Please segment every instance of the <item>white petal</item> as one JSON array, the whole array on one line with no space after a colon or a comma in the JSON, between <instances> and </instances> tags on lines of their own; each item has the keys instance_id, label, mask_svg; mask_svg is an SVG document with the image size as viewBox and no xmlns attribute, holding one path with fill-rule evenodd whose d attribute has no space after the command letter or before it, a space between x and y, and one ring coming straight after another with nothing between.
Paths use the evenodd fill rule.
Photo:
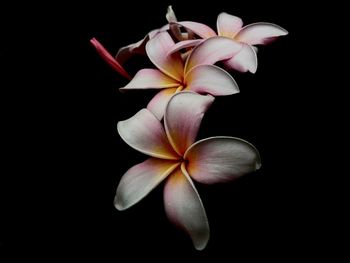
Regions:
<instances>
[{"instance_id":1,"label":"white petal","mask_svg":"<svg viewBox=\"0 0 350 263\"><path fill-rule=\"evenodd\" d=\"M148 56L154 65L156 65L162 72L178 81L182 81L183 75L183 63L181 57L179 53L175 53L168 56L169 50L173 47L175 43L167 32L161 32L147 42L146 47L146 51Z\"/></svg>"},{"instance_id":2,"label":"white petal","mask_svg":"<svg viewBox=\"0 0 350 263\"><path fill-rule=\"evenodd\" d=\"M173 79L169 77L160 71L156 69L140 69L142 70L138 71L131 81L124 87L119 90L123 90L145 89L153 89L170 88L179 86L179 84Z\"/></svg>"},{"instance_id":3,"label":"white petal","mask_svg":"<svg viewBox=\"0 0 350 263\"><path fill-rule=\"evenodd\" d=\"M262 44L267 44L274 40L276 38L280 36L287 35L288 33L286 30L279 26L271 23L261 22L260 23L256 23L250 24L242 28L238 33L235 38L236 40L252 45Z\"/></svg>"},{"instance_id":4,"label":"white petal","mask_svg":"<svg viewBox=\"0 0 350 263\"><path fill-rule=\"evenodd\" d=\"M161 123L150 111L146 109L142 109L132 117L126 120L118 122L117 126L118 132L122 139L129 145L135 149L150 156L165 159L172 159L176 160L179 158L172 148L166 136L165 132Z\"/></svg>"},{"instance_id":5,"label":"white petal","mask_svg":"<svg viewBox=\"0 0 350 263\"><path fill-rule=\"evenodd\" d=\"M230 74L224 70L216 66L212 65L201 65L193 68L186 74L187 89L202 94L210 94L214 96L221 96L234 94L240 92L237 84Z\"/></svg>"},{"instance_id":6,"label":"white petal","mask_svg":"<svg viewBox=\"0 0 350 263\"><path fill-rule=\"evenodd\" d=\"M166 160L151 158L141 163L136 165L129 169L123 176L118 186L114 202L115 206L118 210L124 210L130 207L138 202L143 198L161 182L172 172L181 164L175 161Z\"/></svg>"},{"instance_id":7,"label":"white petal","mask_svg":"<svg viewBox=\"0 0 350 263\"><path fill-rule=\"evenodd\" d=\"M210 65L214 64L219 61L229 59L235 55L241 50L243 45L235 40L224 37L213 37L206 40L197 46L193 50L187 59L185 66L185 71L186 73L196 66L201 65Z\"/></svg>"},{"instance_id":8,"label":"white petal","mask_svg":"<svg viewBox=\"0 0 350 263\"><path fill-rule=\"evenodd\" d=\"M181 92L174 95L170 100L167 106L164 120L166 133L171 144L176 152L181 156L183 155L189 146L193 144L196 138L203 116L215 99L211 96L204 96L191 92Z\"/></svg>"},{"instance_id":9,"label":"white petal","mask_svg":"<svg viewBox=\"0 0 350 263\"><path fill-rule=\"evenodd\" d=\"M184 159L188 161L188 164L186 168L190 176L197 181L202 183L209 184L229 181L260 168L261 164L260 156L256 148L251 144L241 139L232 137L211 137L197 142L190 147L185 154Z\"/></svg>"},{"instance_id":10,"label":"white petal","mask_svg":"<svg viewBox=\"0 0 350 263\"><path fill-rule=\"evenodd\" d=\"M252 73L255 73L257 69L257 63L258 63L257 59L257 55L252 45L245 44L244 43L243 48L240 52L230 59L223 62L227 68L232 69L239 71L240 72L246 72L248 71Z\"/></svg>"},{"instance_id":11,"label":"white petal","mask_svg":"<svg viewBox=\"0 0 350 263\"><path fill-rule=\"evenodd\" d=\"M185 231L189 234L196 249L200 250L204 249L208 242L210 233L209 225L203 205L198 193L193 183L189 177L181 172L181 169L177 168L169 177L166 182L164 190L164 202L167 215L170 221Z\"/></svg>"},{"instance_id":12,"label":"white petal","mask_svg":"<svg viewBox=\"0 0 350 263\"><path fill-rule=\"evenodd\" d=\"M217 26L218 34L219 36L223 36L231 38L233 38L236 34L242 27L243 23L241 19L239 17L228 14L224 12L220 14L219 15L217 19Z\"/></svg>"},{"instance_id":13,"label":"white petal","mask_svg":"<svg viewBox=\"0 0 350 263\"><path fill-rule=\"evenodd\" d=\"M196 22L188 21L181 21L183 22L178 22L176 23L192 31L199 36L204 39L212 37L217 36L217 35L214 30L211 29L211 28L204 24Z\"/></svg>"},{"instance_id":14,"label":"white petal","mask_svg":"<svg viewBox=\"0 0 350 263\"><path fill-rule=\"evenodd\" d=\"M169 55L176 52L181 50L185 48L192 47L194 47L198 45L204 41L201 39L196 39L194 40L185 40L177 43L168 51L168 55Z\"/></svg>"}]
</instances>

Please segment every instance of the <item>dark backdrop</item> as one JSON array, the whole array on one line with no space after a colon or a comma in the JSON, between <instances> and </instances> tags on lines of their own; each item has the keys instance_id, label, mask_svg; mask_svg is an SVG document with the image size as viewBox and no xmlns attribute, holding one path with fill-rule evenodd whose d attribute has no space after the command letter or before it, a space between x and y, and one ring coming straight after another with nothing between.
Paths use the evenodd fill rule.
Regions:
<instances>
[{"instance_id":1,"label":"dark backdrop","mask_svg":"<svg viewBox=\"0 0 350 263\"><path fill-rule=\"evenodd\" d=\"M1 249L14 257L21 256L48 259L64 258L91 259L100 262L119 262L125 256L131 259L201 259L218 260L229 257L229 261L244 259L273 259L282 260L296 258L310 249L311 239L317 234L309 217L313 208L308 192L310 190L305 155L314 151L304 141L313 136L306 127L315 120L311 113L308 81L310 60L303 56L304 49L311 45L302 29L307 22L303 20L308 14L302 3L260 1L256 4L249 1L173 1L139 3L132 1L110 3L56 4L23 5L9 7L16 15L4 18L6 38L0 47L5 85L4 107L9 136L4 140L8 148L5 161L11 168L2 176L10 182L11 190L5 197ZM215 28L217 15L222 11L242 17L245 24L262 21L276 23L289 31L289 35L259 49L258 56L259 66L256 74L232 73L242 91L237 95L218 98L205 116L198 139L221 135L240 137L254 144L260 152L263 164L261 169L229 184L208 186L196 184L206 209L211 228L211 237L207 248L201 252L195 251L188 237L168 222L163 209L162 185L134 207L124 212L117 211L113 205L114 194L120 178L126 170L146 157L127 146L116 133L116 122L128 118L147 105L154 91L119 93L118 88L128 83L103 62L88 41L95 36L114 54L123 46L139 40L150 30L165 25L166 8L171 3L179 20L191 20L201 22ZM131 61L126 66L131 72L148 63L140 58Z\"/></svg>"}]
</instances>

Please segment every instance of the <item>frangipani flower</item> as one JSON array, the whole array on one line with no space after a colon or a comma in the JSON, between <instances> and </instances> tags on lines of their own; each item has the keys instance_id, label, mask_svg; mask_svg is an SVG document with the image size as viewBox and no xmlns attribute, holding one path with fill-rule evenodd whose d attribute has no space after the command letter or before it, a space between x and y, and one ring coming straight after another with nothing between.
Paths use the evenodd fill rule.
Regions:
<instances>
[{"instance_id":1,"label":"frangipani flower","mask_svg":"<svg viewBox=\"0 0 350 263\"><path fill-rule=\"evenodd\" d=\"M261 164L259 153L253 145L241 139L232 137L212 137L195 142L202 118L214 99L211 95L200 95L193 92L181 92L173 96L167 105L164 120L164 129L161 122L147 109L142 109L132 117L124 121L120 121L117 126L119 134L124 141L133 148L151 157L147 160L130 168L123 176L117 188L115 199L115 207L119 210L127 209L138 202L165 179L164 198L165 211L170 220L189 234L196 249L203 250L209 239L209 226L205 210L199 195L192 180L202 183L209 184L229 181L260 168Z\"/></svg>"},{"instance_id":2,"label":"frangipani flower","mask_svg":"<svg viewBox=\"0 0 350 263\"><path fill-rule=\"evenodd\" d=\"M249 71L255 74L257 67L257 57L256 52L253 46L256 45L264 45L269 43L278 37L289 34L286 30L279 26L271 23L262 22L249 24L243 27L243 23L240 18L223 12L218 15L217 22L217 33L205 24L190 21L178 22L176 23L186 28L191 30L201 38L206 39L217 36L217 35L229 38L244 44L241 51L230 59L225 61L226 66L241 72L245 72ZM198 40L188 40L177 43L170 52L174 52L186 47L198 45L202 41L197 39Z\"/></svg>"},{"instance_id":3,"label":"frangipani flower","mask_svg":"<svg viewBox=\"0 0 350 263\"><path fill-rule=\"evenodd\" d=\"M167 104L172 95L183 90L190 90L199 93L209 94L216 96L230 95L239 92L238 86L230 74L219 67L212 65L218 61L230 58L239 52L242 48L242 44L224 37L214 37L207 40L196 47L187 58L185 64L183 61L179 52L177 52L167 55L168 51L176 44L167 32L160 32L146 44L146 51L149 58L158 69L143 69L137 72L133 79L124 87L120 90L151 89L162 89L149 103L147 107L150 111L156 115L158 119L162 119Z\"/></svg>"}]
</instances>

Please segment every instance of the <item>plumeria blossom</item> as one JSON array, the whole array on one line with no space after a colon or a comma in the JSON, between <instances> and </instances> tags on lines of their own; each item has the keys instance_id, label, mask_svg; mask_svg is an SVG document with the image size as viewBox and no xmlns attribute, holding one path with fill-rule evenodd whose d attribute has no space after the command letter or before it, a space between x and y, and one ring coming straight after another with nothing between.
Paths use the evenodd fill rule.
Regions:
<instances>
[{"instance_id":1,"label":"plumeria blossom","mask_svg":"<svg viewBox=\"0 0 350 263\"><path fill-rule=\"evenodd\" d=\"M255 23L244 26L241 18L225 13L219 14L217 21L217 33L209 27L200 23L188 21L179 22L170 5L166 15L168 24L158 29L152 30L140 41L120 48L115 58L94 37L90 41L104 60L115 70L130 81L122 90L160 89L147 106L128 119L118 122L117 129L120 136L129 146L149 156L147 160L130 168L122 177L117 188L114 204L118 210L124 210L139 202L164 180L164 207L169 220L188 233L196 249L201 250L207 245L209 238L209 225L204 206L193 182L208 184L227 182L261 168L260 155L254 146L242 139L224 136L212 137L196 141L196 137L203 117L216 96L230 95L239 92L238 86L230 74L214 64L220 60L229 68L242 72L256 72L257 66L256 45L265 45L278 37L289 33L282 28L272 23ZM156 68L141 69L132 78L122 66L134 54L146 54Z\"/></svg>"},{"instance_id":2,"label":"plumeria blossom","mask_svg":"<svg viewBox=\"0 0 350 263\"><path fill-rule=\"evenodd\" d=\"M263 22L253 23L242 27L243 25L241 18L223 12L218 15L217 22L217 33L205 24L190 21L176 22L176 23L191 30L204 40L212 37L219 36L230 38L243 44L241 52L229 59L225 61L225 65L229 68L242 72L250 71L251 73L255 73L257 69L257 55L254 45L264 45L269 43L278 37L289 34L286 30L279 26L271 23ZM188 40L177 43L169 52L174 52L184 48L199 45L202 41L200 38L195 40Z\"/></svg>"},{"instance_id":3,"label":"plumeria blossom","mask_svg":"<svg viewBox=\"0 0 350 263\"><path fill-rule=\"evenodd\" d=\"M174 94L167 105L164 120L164 126L148 109L142 109L131 118L118 123L117 128L122 139L133 148L151 157L147 160L130 168L121 179L117 189L114 203L117 210L125 210L138 202L165 179L164 196L164 202L165 210L169 220L189 234L196 249L200 250L204 249L209 239L209 226L207 216L200 197L196 189L192 179L200 183L211 184L229 181L260 168L261 164L259 153L253 145L241 139L232 137L212 137L195 142L196 138L203 116L214 100L211 95L202 95L192 92L183 92Z\"/></svg>"},{"instance_id":4,"label":"plumeria blossom","mask_svg":"<svg viewBox=\"0 0 350 263\"><path fill-rule=\"evenodd\" d=\"M230 74L219 67L212 65L218 61L230 58L239 52L242 48L242 44L225 37L213 37L205 41L192 50L184 63L179 51L168 55L169 51L175 44L170 35L166 32L160 32L146 44L146 51L149 58L158 69L143 69L137 72L133 79L124 87L120 90L155 89L162 89L149 103L147 107L150 111L156 115L158 119L162 119L167 104L172 95L184 90L189 90L203 94L210 94L214 96L221 96L234 94L239 92L238 86Z\"/></svg>"}]
</instances>

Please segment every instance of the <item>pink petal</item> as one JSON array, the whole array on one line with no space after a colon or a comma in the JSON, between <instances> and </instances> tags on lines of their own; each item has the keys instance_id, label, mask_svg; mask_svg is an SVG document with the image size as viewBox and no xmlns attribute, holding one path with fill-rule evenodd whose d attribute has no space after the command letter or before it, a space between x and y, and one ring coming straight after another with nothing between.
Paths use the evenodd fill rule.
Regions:
<instances>
[{"instance_id":1,"label":"pink petal","mask_svg":"<svg viewBox=\"0 0 350 263\"><path fill-rule=\"evenodd\" d=\"M149 110L156 116L158 120L162 120L165 113L166 105L167 107L168 102L172 96L173 95L174 95L177 89L178 88L168 88L160 91L155 95L149 103L148 102L147 109Z\"/></svg>"},{"instance_id":2,"label":"pink petal","mask_svg":"<svg viewBox=\"0 0 350 263\"><path fill-rule=\"evenodd\" d=\"M217 26L218 34L219 36L223 36L231 38L233 38L242 27L243 23L241 19L238 17L231 15L228 14L224 12L220 13L217 19Z\"/></svg>"},{"instance_id":3,"label":"pink petal","mask_svg":"<svg viewBox=\"0 0 350 263\"><path fill-rule=\"evenodd\" d=\"M211 29L211 28L204 24L195 22L187 21L181 21L183 22L178 22L176 23L192 31L199 36L204 39L212 37L217 36L217 35L214 30Z\"/></svg>"},{"instance_id":4,"label":"pink petal","mask_svg":"<svg viewBox=\"0 0 350 263\"><path fill-rule=\"evenodd\" d=\"M246 72L248 71L252 73L255 73L257 69L257 56L255 51L253 47L247 44L244 44L243 48L240 52L230 59L225 61L224 62L224 63L228 68L238 70L236 71L242 72Z\"/></svg>"},{"instance_id":5,"label":"pink petal","mask_svg":"<svg viewBox=\"0 0 350 263\"><path fill-rule=\"evenodd\" d=\"M168 51L168 55L169 55L176 52L181 50L185 48L192 47L194 47L198 45L204 41L201 39L196 39L194 40L185 40L177 43Z\"/></svg>"},{"instance_id":6,"label":"pink petal","mask_svg":"<svg viewBox=\"0 0 350 263\"><path fill-rule=\"evenodd\" d=\"M115 206L118 210L124 210L130 207L138 202L142 199L161 182L172 172L181 164L179 162L159 159L154 158L150 158L142 163L136 165L129 169L123 176L118 186L114 202Z\"/></svg>"},{"instance_id":7,"label":"pink petal","mask_svg":"<svg viewBox=\"0 0 350 263\"><path fill-rule=\"evenodd\" d=\"M209 184L229 181L260 168L261 164L260 156L256 148L251 144L241 139L232 137L211 137L197 142L190 147L185 154L184 159L188 161L187 170L191 177L197 181L202 183Z\"/></svg>"},{"instance_id":8,"label":"pink petal","mask_svg":"<svg viewBox=\"0 0 350 263\"><path fill-rule=\"evenodd\" d=\"M146 89L158 89L165 88L178 87L179 85L177 82L160 71L156 69L143 69L139 71L138 71L134 77L125 87L121 88L121 90Z\"/></svg>"},{"instance_id":9,"label":"pink petal","mask_svg":"<svg viewBox=\"0 0 350 263\"><path fill-rule=\"evenodd\" d=\"M167 32L160 32L146 44L146 50L147 54L150 59L162 72L175 79L182 82L183 74L183 63L181 57L179 53L175 53L171 55L167 56L168 51L173 47L174 43L170 36Z\"/></svg>"},{"instance_id":10,"label":"pink petal","mask_svg":"<svg viewBox=\"0 0 350 263\"><path fill-rule=\"evenodd\" d=\"M214 100L213 96L204 96L191 92L181 92L174 95L170 100L166 108L164 120L165 128L169 141L177 153L182 156L190 145L192 145L196 138L203 116Z\"/></svg>"},{"instance_id":11,"label":"pink petal","mask_svg":"<svg viewBox=\"0 0 350 263\"><path fill-rule=\"evenodd\" d=\"M187 89L201 94L205 93L206 94L208 93L214 96L218 96L229 95L234 94L240 92L237 84L230 74L218 67L213 65L201 65L196 67L195 67L187 73L186 77Z\"/></svg>"},{"instance_id":12,"label":"pink petal","mask_svg":"<svg viewBox=\"0 0 350 263\"><path fill-rule=\"evenodd\" d=\"M112 56L102 45L101 43L94 38L93 37L90 41L92 44L96 49L99 55L115 70L120 74L126 78L129 79L131 79L130 75L124 70L124 69Z\"/></svg>"},{"instance_id":13,"label":"pink petal","mask_svg":"<svg viewBox=\"0 0 350 263\"><path fill-rule=\"evenodd\" d=\"M246 43L252 45L262 44L267 44L269 43L279 36L287 35L288 33L286 30L279 26L271 23L261 22L260 23L256 23L250 24L242 28L238 33L235 38L238 41Z\"/></svg>"},{"instance_id":14,"label":"pink petal","mask_svg":"<svg viewBox=\"0 0 350 263\"><path fill-rule=\"evenodd\" d=\"M166 136L165 132L161 123L150 111L146 109L142 109L132 117L126 120L118 122L117 127L119 134L124 141L130 146L135 149L141 152L150 156L165 159L169 159L176 160L179 158L172 148Z\"/></svg>"},{"instance_id":15,"label":"pink petal","mask_svg":"<svg viewBox=\"0 0 350 263\"><path fill-rule=\"evenodd\" d=\"M178 168L170 175L166 182L164 190L164 201L166 213L170 221L185 231L189 234L196 249L200 250L204 249L208 242L210 232L209 225L205 210L199 195L191 179L180 171L182 170Z\"/></svg>"},{"instance_id":16,"label":"pink petal","mask_svg":"<svg viewBox=\"0 0 350 263\"><path fill-rule=\"evenodd\" d=\"M190 71L193 67L204 64L209 65L214 64L218 61L228 59L232 57L238 53L242 48L242 44L234 40L224 37L213 37L206 40L202 43L197 46L192 52L187 59L185 67L185 72Z\"/></svg>"}]
</instances>

